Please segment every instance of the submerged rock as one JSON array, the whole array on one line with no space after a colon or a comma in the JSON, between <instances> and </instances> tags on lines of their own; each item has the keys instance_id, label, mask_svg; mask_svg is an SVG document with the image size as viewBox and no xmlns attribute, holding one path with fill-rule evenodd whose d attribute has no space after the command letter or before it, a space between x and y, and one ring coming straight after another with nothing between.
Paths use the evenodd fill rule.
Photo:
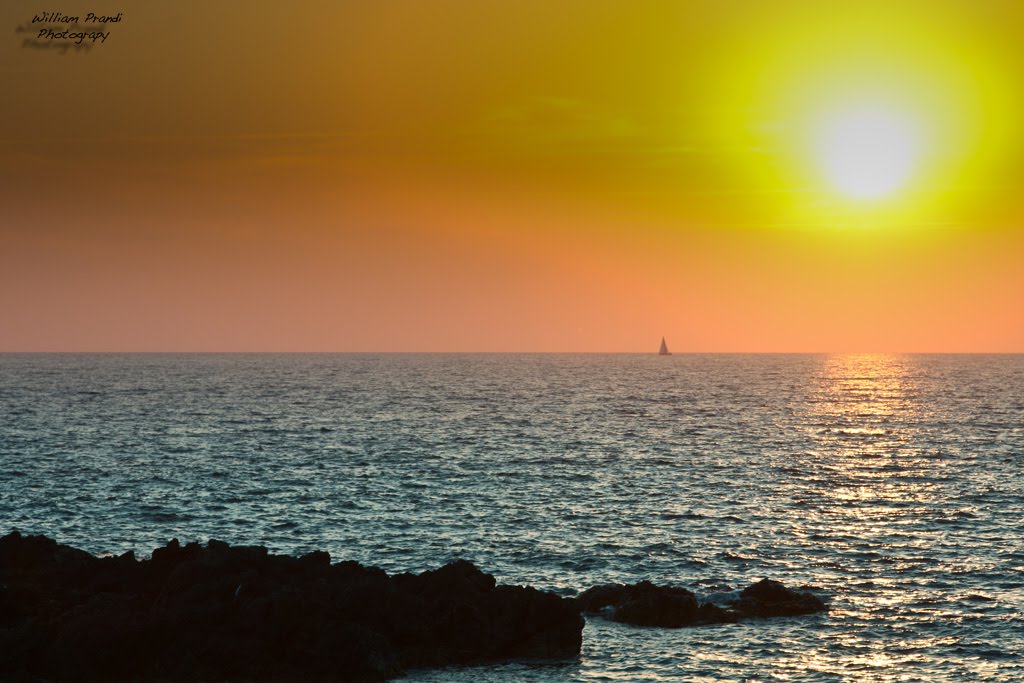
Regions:
<instances>
[{"instance_id":1,"label":"submerged rock","mask_svg":"<svg viewBox=\"0 0 1024 683\"><path fill-rule=\"evenodd\" d=\"M375 681L397 676L406 668L483 663L518 658L566 658L580 653L583 620L574 601L527 587L496 586L494 578L467 562L455 562L432 572L389 576L382 570L350 562L331 564L329 555L320 551L297 558L269 554L264 547L233 546L212 539L206 546L174 540L153 552L151 559L139 561L131 554L99 558L40 536L24 536L16 531L0 539L0 679L35 678L64 681L231 681Z\"/></svg>"},{"instance_id":2,"label":"submerged rock","mask_svg":"<svg viewBox=\"0 0 1024 683\"><path fill-rule=\"evenodd\" d=\"M765 579L740 591L738 598L723 606L700 602L695 594L683 587L659 586L646 581L628 585L618 584L607 584L590 588L576 599L582 612L605 616L615 621L635 625L673 628L737 622L741 619L804 615L828 610L825 603L811 593L788 588L779 582Z\"/></svg>"},{"instance_id":3,"label":"submerged rock","mask_svg":"<svg viewBox=\"0 0 1024 683\"><path fill-rule=\"evenodd\" d=\"M577 599L582 612L605 615L615 621L635 625L674 628L719 623L727 623L737 620L730 613L712 604L700 605L695 594L684 588L654 585L646 580L632 585L608 584L594 587L581 594Z\"/></svg>"}]
</instances>

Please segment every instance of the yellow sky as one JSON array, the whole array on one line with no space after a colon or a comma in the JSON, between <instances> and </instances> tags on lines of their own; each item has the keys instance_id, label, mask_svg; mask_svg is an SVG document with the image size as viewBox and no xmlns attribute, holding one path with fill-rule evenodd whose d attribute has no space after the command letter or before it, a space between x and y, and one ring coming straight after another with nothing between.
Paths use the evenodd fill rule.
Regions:
<instances>
[{"instance_id":1,"label":"yellow sky","mask_svg":"<svg viewBox=\"0 0 1024 683\"><path fill-rule=\"evenodd\" d=\"M61 14L124 14L100 45L65 52L25 44L38 4L11 0L0 6L0 73L6 98L0 117L0 350L651 351L664 334L675 351L1024 351L1021 212L1018 208L1024 57L1017 45L1024 7L1014 2L595 2L446 0L350 2L68 2ZM897 113L912 131L915 151L905 181L883 197L867 201L838 191L827 169L848 161L822 149L821 132L865 109Z\"/></svg>"}]
</instances>

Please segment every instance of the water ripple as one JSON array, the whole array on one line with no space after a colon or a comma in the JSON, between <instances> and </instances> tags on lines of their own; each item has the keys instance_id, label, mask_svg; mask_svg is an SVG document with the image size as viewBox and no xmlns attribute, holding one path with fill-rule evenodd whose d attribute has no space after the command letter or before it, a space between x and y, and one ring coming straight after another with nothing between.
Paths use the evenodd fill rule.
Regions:
<instances>
[{"instance_id":1,"label":"water ripple","mask_svg":"<svg viewBox=\"0 0 1024 683\"><path fill-rule=\"evenodd\" d=\"M913 681L1024 680L1024 485L1024 359L1016 356L474 355L0 355L0 527L45 533L94 552L148 551L174 535L183 540L219 538L296 554L324 548L336 559L354 559L397 571L420 571L458 557L470 558L505 582L537 585L568 595L596 583L647 579L686 586L705 594L724 593L766 576L813 587L833 602L829 615L676 631L638 629L594 619L586 627L583 653L576 662L413 673L412 681Z\"/></svg>"}]
</instances>

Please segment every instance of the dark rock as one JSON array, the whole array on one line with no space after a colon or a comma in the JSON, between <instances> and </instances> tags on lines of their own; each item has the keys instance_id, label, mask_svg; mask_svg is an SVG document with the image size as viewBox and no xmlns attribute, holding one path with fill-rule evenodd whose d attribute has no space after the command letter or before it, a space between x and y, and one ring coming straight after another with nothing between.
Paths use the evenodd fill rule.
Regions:
<instances>
[{"instance_id":1,"label":"dark rock","mask_svg":"<svg viewBox=\"0 0 1024 683\"><path fill-rule=\"evenodd\" d=\"M587 590L576 599L583 611L589 613L605 613L614 621L636 625L674 628L735 621L729 614L713 605L699 605L696 596L691 591L678 587L658 586L646 581L631 585L609 584L595 587Z\"/></svg>"},{"instance_id":2,"label":"dark rock","mask_svg":"<svg viewBox=\"0 0 1024 683\"><path fill-rule=\"evenodd\" d=\"M465 561L416 575L388 576L384 571L350 561L331 565L328 553L316 552L298 558L270 555L263 547L233 547L221 541L182 546L176 539L154 551L151 560L136 560L133 554L99 558L40 536L23 536L15 532L0 539L0 680L149 681L375 681L398 676L405 668L473 664L517 658L566 658L580 653L583 620L574 601L527 587L496 586L494 578Z\"/></svg>"},{"instance_id":3,"label":"dark rock","mask_svg":"<svg viewBox=\"0 0 1024 683\"><path fill-rule=\"evenodd\" d=\"M325 551L315 551L299 557L300 561L314 565L329 566L330 564L330 554Z\"/></svg>"},{"instance_id":4,"label":"dark rock","mask_svg":"<svg viewBox=\"0 0 1024 683\"><path fill-rule=\"evenodd\" d=\"M672 628L736 622L741 619L804 615L828 610L825 603L811 593L788 588L779 582L765 579L742 590L738 600L724 607L709 603L701 604L693 593L683 588L655 585L646 581L631 585L607 584L589 589L576 598L582 612L604 615L615 621L642 626L655 626Z\"/></svg>"},{"instance_id":5,"label":"dark rock","mask_svg":"<svg viewBox=\"0 0 1024 683\"><path fill-rule=\"evenodd\" d=\"M744 589L741 593L741 599L733 608L742 616L763 618L767 617L803 615L826 611L827 607L821 599L809 592L791 589L778 582L766 578Z\"/></svg>"}]
</instances>

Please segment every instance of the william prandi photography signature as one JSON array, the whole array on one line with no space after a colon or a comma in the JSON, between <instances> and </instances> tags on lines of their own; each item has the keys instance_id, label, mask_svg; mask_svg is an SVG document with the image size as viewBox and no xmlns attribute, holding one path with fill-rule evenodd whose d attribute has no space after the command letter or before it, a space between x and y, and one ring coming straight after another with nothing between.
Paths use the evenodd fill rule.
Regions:
<instances>
[{"instance_id":1,"label":"william prandi photography signature","mask_svg":"<svg viewBox=\"0 0 1024 683\"><path fill-rule=\"evenodd\" d=\"M111 34L110 25L122 22L124 17L123 12L115 14L98 14L91 12L84 15L70 15L59 12L43 12L34 15L31 20L17 27L16 32L34 34L23 38L22 48L53 49L63 54L72 49L79 51L89 51L94 45L105 43Z\"/></svg>"}]
</instances>

